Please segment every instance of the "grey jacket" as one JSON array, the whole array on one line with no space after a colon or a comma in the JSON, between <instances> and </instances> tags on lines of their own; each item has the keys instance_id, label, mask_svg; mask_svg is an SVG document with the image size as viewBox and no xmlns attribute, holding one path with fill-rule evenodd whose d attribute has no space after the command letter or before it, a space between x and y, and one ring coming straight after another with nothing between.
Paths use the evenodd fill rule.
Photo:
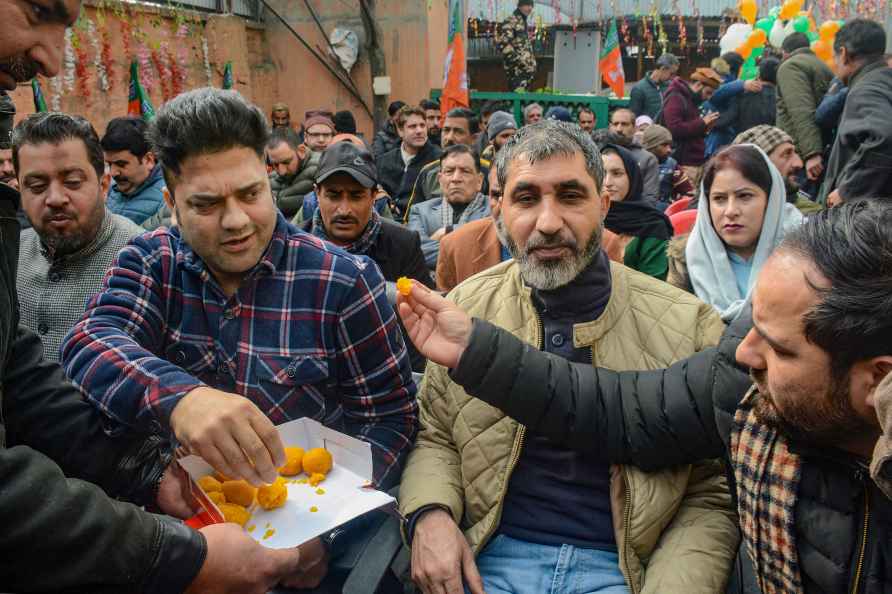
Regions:
<instances>
[{"instance_id":1,"label":"grey jacket","mask_svg":"<svg viewBox=\"0 0 892 594\"><path fill-rule=\"evenodd\" d=\"M643 78L634 85L630 93L630 99L629 108L638 116L646 115L656 121L662 111L663 97L662 95L668 85L664 84L658 85L651 80L650 75L652 73L647 73Z\"/></svg>"},{"instance_id":2,"label":"grey jacket","mask_svg":"<svg viewBox=\"0 0 892 594\"><path fill-rule=\"evenodd\" d=\"M444 198L437 198L413 205L410 210L407 224L408 228L418 232L421 237L421 245L428 268L432 270L436 269L439 250L439 241L430 238L437 230L450 225L455 229L466 223L483 218L490 215L489 200L479 192L461 215L457 222L453 223L452 218L448 213L444 213Z\"/></svg>"},{"instance_id":3,"label":"grey jacket","mask_svg":"<svg viewBox=\"0 0 892 594\"><path fill-rule=\"evenodd\" d=\"M277 206L287 219L291 219L302 206L305 195L313 190L316 175L321 160L322 152L311 151L306 159L301 165L301 169L291 178L285 178L274 172L270 176L270 186Z\"/></svg>"},{"instance_id":4,"label":"grey jacket","mask_svg":"<svg viewBox=\"0 0 892 594\"><path fill-rule=\"evenodd\" d=\"M638 145L634 144L626 147L633 155L642 172L643 182L643 190L642 195L644 199L651 203L656 203L659 197L660 186L659 163L655 155Z\"/></svg>"},{"instance_id":5,"label":"grey jacket","mask_svg":"<svg viewBox=\"0 0 892 594\"><path fill-rule=\"evenodd\" d=\"M21 323L39 336L43 345L45 360L59 362L59 349L62 341L69 331L83 315L87 300L99 291L105 276L120 249L134 237L143 233L144 229L126 218L107 211L96 238L84 248L74 254L51 260L34 228L21 232L17 277L17 288L20 305Z\"/></svg>"}]
</instances>

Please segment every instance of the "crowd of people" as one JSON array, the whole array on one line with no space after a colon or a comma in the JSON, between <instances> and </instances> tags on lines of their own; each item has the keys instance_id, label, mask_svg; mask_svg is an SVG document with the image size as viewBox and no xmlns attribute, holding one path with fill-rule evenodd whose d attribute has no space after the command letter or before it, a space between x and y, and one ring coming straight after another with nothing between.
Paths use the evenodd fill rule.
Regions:
<instances>
[{"instance_id":1,"label":"crowd of people","mask_svg":"<svg viewBox=\"0 0 892 594\"><path fill-rule=\"evenodd\" d=\"M886 592L892 585L892 553L885 530L892 520L892 165L892 78L881 24L856 18L838 30L835 77L799 33L787 36L781 57L763 57L757 81L737 80L742 61L735 53L680 78L678 58L665 54L602 128L591 109L527 103L520 119L497 103L445 111L433 100L391 103L388 120L371 139L359 134L353 114L316 108L294 123L289 105L277 102L268 115L234 91L205 88L185 92L163 105L149 124L131 116L111 119L101 136L83 116L54 112L31 114L12 126L15 107L5 93L0 104L0 519L0 588L16 592L83 591L263 593L277 587L313 590L344 581L331 567L349 544L370 536L362 517L293 549L268 550L231 523L194 530L181 523L197 511L177 455L194 452L223 474L259 485L274 482L285 453L275 425L305 416L370 443L376 488L397 490L410 575L390 577L389 588L413 587L426 594ZM0 83L59 73L61 37L77 18L80 0L63 0L37 17L17 2L0 0ZM529 83L524 54L507 52L519 88ZM514 17L521 28L533 3L521 0ZM411 292L397 290L400 277L413 278Z\"/></svg>"}]
</instances>

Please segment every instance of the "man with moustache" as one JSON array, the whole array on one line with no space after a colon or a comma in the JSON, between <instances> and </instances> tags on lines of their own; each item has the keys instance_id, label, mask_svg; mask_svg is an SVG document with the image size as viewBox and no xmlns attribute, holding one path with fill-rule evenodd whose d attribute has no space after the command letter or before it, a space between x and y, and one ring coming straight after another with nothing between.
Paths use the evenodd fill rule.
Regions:
<instances>
[{"instance_id":1,"label":"man with moustache","mask_svg":"<svg viewBox=\"0 0 892 594\"><path fill-rule=\"evenodd\" d=\"M13 592L78 591L173 594L206 591L234 594L262 594L300 568L298 551L266 549L252 539L239 527L229 524L192 530L178 521L143 510L143 506L185 519L195 512L184 496L187 485L182 472L172 465L173 449L164 439L142 434L112 437L106 434L103 418L66 380L59 366L43 360L43 349L37 336L19 323L16 283L19 232L16 214L19 203L18 191L0 183L0 448L0 518L5 529L0 542L0 585ZM75 25L80 9L79 0L28 3L4 0L0 1L0 89L10 90L38 73L51 78L59 73L65 28Z\"/></svg>"},{"instance_id":2,"label":"man with moustache","mask_svg":"<svg viewBox=\"0 0 892 594\"><path fill-rule=\"evenodd\" d=\"M808 198L800 189L798 181L799 172L803 169L803 161L797 152L792 137L779 128L767 125L760 125L749 129L737 136L733 144L754 144L763 150L772 162L779 170L785 181L787 201L795 206L805 215L821 211L822 207Z\"/></svg>"},{"instance_id":3,"label":"man with moustache","mask_svg":"<svg viewBox=\"0 0 892 594\"><path fill-rule=\"evenodd\" d=\"M377 172L372 155L365 149L345 141L332 144L323 154L316 180L316 194L318 203L311 218L302 224L302 229L351 253L368 257L377 264L384 278L388 299L391 303L396 304L396 281L401 277L413 278L428 286L433 286L432 280L425 264L419 234L380 216L375 208L376 200ZM424 360L409 343L409 352L413 370L420 372L424 370Z\"/></svg>"},{"instance_id":4,"label":"man with moustache","mask_svg":"<svg viewBox=\"0 0 892 594\"><path fill-rule=\"evenodd\" d=\"M13 135L13 159L21 181L22 207L33 227L21 234L17 283L22 323L42 338L45 360L58 362L60 342L82 315L86 301L100 290L103 279L119 249L145 230L128 219L108 211L104 197L108 188L108 178L104 173L103 153L95 130L84 118L57 113L40 113L29 116L17 126Z\"/></svg>"},{"instance_id":5,"label":"man with moustache","mask_svg":"<svg viewBox=\"0 0 892 594\"><path fill-rule=\"evenodd\" d=\"M673 592L712 594L723 590L738 542L731 501L721 470L712 463L678 467L667 473L648 474L630 465L612 468L592 453L580 453L531 426L523 427L496 409L470 397L450 379L450 369L429 363L419 396L422 429L403 476L399 500L411 544L413 579L424 593L462 594L464 582L471 593L597 592L601 594ZM450 299L476 317L506 329L532 349L542 349L562 360L617 369L637 369L662 366L716 343L723 327L716 313L693 296L609 260L599 244L609 198L603 191L603 167L597 147L578 125L546 120L520 129L499 154L495 164L502 189L501 212L507 246L513 258L467 280L450 293ZM436 353L420 336L412 316L402 316L421 351ZM436 314L420 324L429 330L439 322ZM511 386L513 370L503 376L502 391ZM543 377L530 380L530 389L542 388ZM430 293L418 285L411 293ZM439 334L434 343L449 342Z\"/></svg>"},{"instance_id":6,"label":"man with moustache","mask_svg":"<svg viewBox=\"0 0 892 594\"><path fill-rule=\"evenodd\" d=\"M471 394L562 444L615 464L634 462L653 472L715 456L725 457L736 494L743 541L734 574L741 592L887 592L892 585L892 551L887 543L892 526L892 502L878 484L891 476L880 464L888 458L888 433L881 438L878 399L892 381L892 295L892 206L884 200L864 199L806 217L805 224L788 234L763 267L752 296L752 314L739 317L725 333L719 345L662 370L621 372L570 363L530 349L506 332L464 314L447 301L420 291L425 306L401 309L409 334L431 362L450 367L450 378ZM428 322L424 328L417 324L420 315Z\"/></svg>"},{"instance_id":7,"label":"man with moustache","mask_svg":"<svg viewBox=\"0 0 892 594\"><path fill-rule=\"evenodd\" d=\"M165 198L177 217L177 226L141 236L120 251L103 285L63 344L62 360L70 378L105 416L108 427L123 435L156 430L209 462L217 471L258 485L273 483L284 460L284 447L274 425L306 416L369 443L375 483L384 490L398 483L403 461L417 431L415 392L407 351L380 272L366 257L354 255L293 227L275 206L263 157L269 134L265 115L236 92L205 88L181 94L161 107L151 125L148 136L163 168L168 190ZM328 574L328 561L351 536L349 531L326 533L301 545L299 568L283 585L306 588L316 587Z\"/></svg>"},{"instance_id":8,"label":"man with moustache","mask_svg":"<svg viewBox=\"0 0 892 594\"><path fill-rule=\"evenodd\" d=\"M146 124L141 118L131 117L120 117L110 121L101 142L109 172L113 179L107 195L106 206L110 212L124 216L139 225L145 225L146 221L155 217L164 204L164 180L161 169L145 138Z\"/></svg>"}]
</instances>

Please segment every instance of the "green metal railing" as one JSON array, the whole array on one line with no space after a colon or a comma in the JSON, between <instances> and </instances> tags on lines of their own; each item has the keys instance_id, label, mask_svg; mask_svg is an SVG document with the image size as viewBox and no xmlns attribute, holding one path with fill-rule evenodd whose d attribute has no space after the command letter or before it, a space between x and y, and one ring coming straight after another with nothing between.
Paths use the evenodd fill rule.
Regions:
<instances>
[{"instance_id":1,"label":"green metal railing","mask_svg":"<svg viewBox=\"0 0 892 594\"><path fill-rule=\"evenodd\" d=\"M616 108L628 106L629 99L614 99L600 96L561 94L494 92L471 92L471 108L477 111L486 102L495 101L511 106L515 120L519 123L523 122L523 108L532 103L541 104L545 112L550 107L558 105L568 108L575 118L580 107L587 107L592 110L596 117L597 128L606 128L609 122L609 112ZM432 89L430 95L432 100L439 101L442 91L438 89Z\"/></svg>"}]
</instances>

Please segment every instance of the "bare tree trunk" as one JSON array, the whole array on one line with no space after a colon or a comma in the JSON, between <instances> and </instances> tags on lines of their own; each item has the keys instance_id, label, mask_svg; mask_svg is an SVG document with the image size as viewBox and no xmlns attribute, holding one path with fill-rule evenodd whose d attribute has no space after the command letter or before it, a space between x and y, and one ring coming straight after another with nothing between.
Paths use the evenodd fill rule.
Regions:
<instances>
[{"instance_id":1,"label":"bare tree trunk","mask_svg":"<svg viewBox=\"0 0 892 594\"><path fill-rule=\"evenodd\" d=\"M380 44L382 35L381 30L376 20L376 0L359 0L360 4L362 20L367 40L366 49L368 53L372 82L377 77L387 76L387 69L385 53ZM376 131L383 127L388 118L387 107L387 96L373 94L373 108L375 128Z\"/></svg>"}]
</instances>

